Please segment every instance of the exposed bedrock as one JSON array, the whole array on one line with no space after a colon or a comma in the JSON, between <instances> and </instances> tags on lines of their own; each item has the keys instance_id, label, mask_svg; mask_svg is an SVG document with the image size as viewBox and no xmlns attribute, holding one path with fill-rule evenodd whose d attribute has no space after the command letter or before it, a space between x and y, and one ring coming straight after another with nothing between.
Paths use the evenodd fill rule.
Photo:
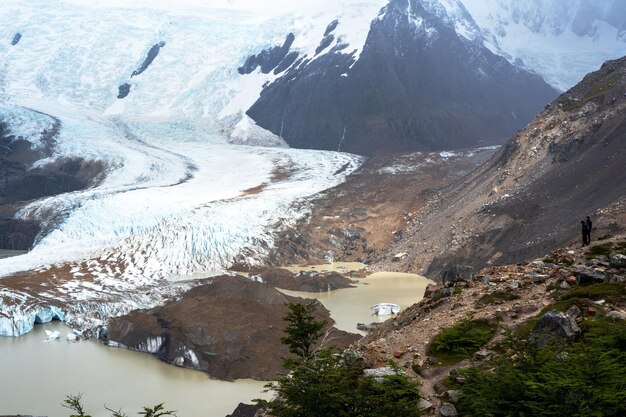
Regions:
<instances>
[{"instance_id":1,"label":"exposed bedrock","mask_svg":"<svg viewBox=\"0 0 626 417\"><path fill-rule=\"evenodd\" d=\"M260 67L261 72L267 74L276 68L276 73L280 72L277 67L281 67L283 71L294 62L298 55L297 52L288 53L295 38L295 34L289 32L282 46L276 46L262 51L258 54L254 54L248 57L243 65L237 69L240 74L249 74ZM283 61L287 61L288 63L283 64Z\"/></svg>"},{"instance_id":2,"label":"exposed bedrock","mask_svg":"<svg viewBox=\"0 0 626 417\"><path fill-rule=\"evenodd\" d=\"M99 162L87 161L77 158L60 158L52 159L44 164L36 164L37 161L50 157L54 152L55 140L60 128L60 122L55 120L51 127L41 133L40 145L36 146L26 138L14 136L6 123L0 120L0 249L12 249L25 250L30 249L40 229L38 222L19 219L13 217L18 210L31 201L41 198L84 189L96 183L105 167Z\"/></svg>"},{"instance_id":3,"label":"exposed bedrock","mask_svg":"<svg viewBox=\"0 0 626 417\"><path fill-rule=\"evenodd\" d=\"M284 317L288 310L287 304L291 302L304 302L304 300L287 296L268 285L256 282L246 278L225 276L213 279L211 283L194 288L184 294L177 300L153 309L134 311L122 317L112 319L108 327L109 344L155 354L168 363L205 371L215 378L230 380L242 378L271 379L282 370L281 358L290 355L280 340L284 335ZM336 338L332 342L339 346L345 346L356 340L358 336L334 329L331 335ZM328 312L320 305L317 311L318 317L332 323Z\"/></svg>"},{"instance_id":4,"label":"exposed bedrock","mask_svg":"<svg viewBox=\"0 0 626 417\"><path fill-rule=\"evenodd\" d=\"M165 42L163 41L153 45L148 52L146 57L142 63L130 76L133 77L139 75L145 71L151 65L154 60L158 55L161 48L165 46Z\"/></svg>"},{"instance_id":5,"label":"exposed bedrock","mask_svg":"<svg viewBox=\"0 0 626 417\"><path fill-rule=\"evenodd\" d=\"M22 37L22 34L18 32L16 33L15 33L11 41L11 45L13 46L17 45L20 41Z\"/></svg>"}]
</instances>

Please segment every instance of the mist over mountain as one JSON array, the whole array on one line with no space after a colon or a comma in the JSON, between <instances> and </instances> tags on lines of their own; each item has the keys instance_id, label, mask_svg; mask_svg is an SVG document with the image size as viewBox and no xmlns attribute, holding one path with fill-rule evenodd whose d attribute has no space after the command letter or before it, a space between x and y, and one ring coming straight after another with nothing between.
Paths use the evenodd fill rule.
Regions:
<instances>
[{"instance_id":1,"label":"mist over mountain","mask_svg":"<svg viewBox=\"0 0 626 417\"><path fill-rule=\"evenodd\" d=\"M561 90L566 90L574 85L586 74L597 69L602 62L626 55L626 3L620 0L463 0L464 4L480 27L493 37L498 46L513 62L516 58L523 60L525 65L540 74L551 84Z\"/></svg>"}]
</instances>

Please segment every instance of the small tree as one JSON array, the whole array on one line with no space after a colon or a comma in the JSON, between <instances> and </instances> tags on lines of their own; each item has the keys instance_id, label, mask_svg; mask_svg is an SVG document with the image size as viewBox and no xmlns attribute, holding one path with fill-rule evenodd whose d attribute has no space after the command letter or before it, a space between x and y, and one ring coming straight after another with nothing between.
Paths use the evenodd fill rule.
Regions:
<instances>
[{"instance_id":1,"label":"small tree","mask_svg":"<svg viewBox=\"0 0 626 417\"><path fill-rule=\"evenodd\" d=\"M65 400L63 401L62 406L76 412L69 417L91 417L90 415L86 414L81 403L82 395L80 393L76 395L67 395ZM139 415L146 417L162 417L171 416L176 417L176 411L165 410L164 404L160 403L152 407L143 407L142 411L138 412ZM128 417L121 409L117 411L108 407L105 405L105 409L110 412L112 417Z\"/></svg>"},{"instance_id":2,"label":"small tree","mask_svg":"<svg viewBox=\"0 0 626 417\"><path fill-rule=\"evenodd\" d=\"M281 342L289 347L289 352L295 354L302 360L306 361L312 358L314 344L324 334L323 330L326 324L326 321L315 320L313 313L317 306L311 302L306 304L289 303L289 312L284 319L287 323L285 330L286 336L281 338Z\"/></svg>"},{"instance_id":3,"label":"small tree","mask_svg":"<svg viewBox=\"0 0 626 417\"><path fill-rule=\"evenodd\" d=\"M283 360L283 365L291 374L278 378L278 383L267 385L276 391L278 398L272 401L256 400L257 404L268 408L272 416L279 417L384 417L394 416L415 417L420 415L418 404L419 400L417 383L410 380L399 372L395 375L381 378L367 377L363 376L364 362L357 356L346 353L340 354L318 342L324 331L325 322L316 320L313 316L315 305L289 304L289 312L285 318L288 324L285 330L288 335L281 340L297 358Z\"/></svg>"}]
</instances>

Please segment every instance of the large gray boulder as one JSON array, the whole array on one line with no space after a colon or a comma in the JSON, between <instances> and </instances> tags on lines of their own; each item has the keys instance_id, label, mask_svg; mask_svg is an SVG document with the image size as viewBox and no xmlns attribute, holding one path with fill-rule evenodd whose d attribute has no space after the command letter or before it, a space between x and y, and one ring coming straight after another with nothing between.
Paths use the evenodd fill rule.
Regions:
<instances>
[{"instance_id":1,"label":"large gray boulder","mask_svg":"<svg viewBox=\"0 0 626 417\"><path fill-rule=\"evenodd\" d=\"M449 403L443 403L440 408L439 411L439 416L442 417L457 417L458 413L454 405Z\"/></svg>"},{"instance_id":2,"label":"large gray boulder","mask_svg":"<svg viewBox=\"0 0 626 417\"><path fill-rule=\"evenodd\" d=\"M620 254L614 254L610 259L610 266L614 268L626 268L626 255Z\"/></svg>"},{"instance_id":3,"label":"large gray boulder","mask_svg":"<svg viewBox=\"0 0 626 417\"><path fill-rule=\"evenodd\" d=\"M445 269L442 275L442 281L445 286L452 286L458 282L469 282L473 280L474 274L474 268L469 265L454 264L449 267Z\"/></svg>"},{"instance_id":4,"label":"large gray boulder","mask_svg":"<svg viewBox=\"0 0 626 417\"><path fill-rule=\"evenodd\" d=\"M604 272L587 267L578 267L573 273L576 277L578 284L588 284L601 283L606 280L606 276Z\"/></svg>"},{"instance_id":5,"label":"large gray boulder","mask_svg":"<svg viewBox=\"0 0 626 417\"><path fill-rule=\"evenodd\" d=\"M539 348L543 348L551 344L555 343L559 345L566 341L570 341L574 340L580 335L581 331L574 319L568 315L556 310L550 310L539 319L535 325L529 336L529 340Z\"/></svg>"}]
</instances>

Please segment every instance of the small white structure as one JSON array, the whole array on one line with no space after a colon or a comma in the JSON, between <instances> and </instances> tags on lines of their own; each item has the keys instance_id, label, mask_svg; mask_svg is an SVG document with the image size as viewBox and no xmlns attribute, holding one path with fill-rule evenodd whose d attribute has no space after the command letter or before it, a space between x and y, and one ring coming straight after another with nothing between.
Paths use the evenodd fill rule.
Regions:
<instances>
[{"instance_id":1,"label":"small white structure","mask_svg":"<svg viewBox=\"0 0 626 417\"><path fill-rule=\"evenodd\" d=\"M45 330L46 335L47 337L45 341L46 342L55 340L59 339L60 335L60 332L58 331L53 331Z\"/></svg>"},{"instance_id":2,"label":"small white structure","mask_svg":"<svg viewBox=\"0 0 626 417\"><path fill-rule=\"evenodd\" d=\"M67 341L70 342L76 342L77 340L77 335L75 333L71 332L69 333L67 333Z\"/></svg>"},{"instance_id":3,"label":"small white structure","mask_svg":"<svg viewBox=\"0 0 626 417\"><path fill-rule=\"evenodd\" d=\"M381 316L387 315L398 314L399 313L401 309L399 305L390 303L380 303L373 306L372 305L372 310L374 310L374 314Z\"/></svg>"}]
</instances>

